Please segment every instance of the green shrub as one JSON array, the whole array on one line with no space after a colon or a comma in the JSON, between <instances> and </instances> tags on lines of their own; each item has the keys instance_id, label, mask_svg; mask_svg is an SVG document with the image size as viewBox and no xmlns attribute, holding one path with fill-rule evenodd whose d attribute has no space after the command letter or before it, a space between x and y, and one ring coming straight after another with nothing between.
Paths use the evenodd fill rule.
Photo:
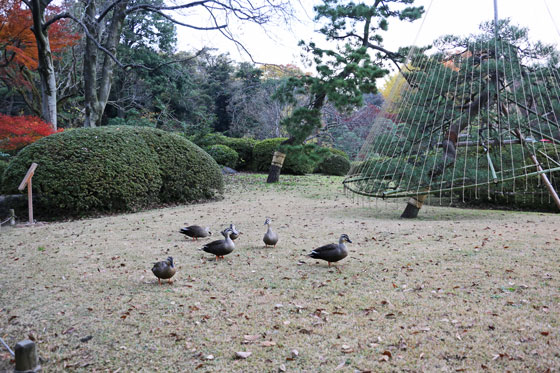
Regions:
<instances>
[{"instance_id":1,"label":"green shrub","mask_svg":"<svg viewBox=\"0 0 560 373\"><path fill-rule=\"evenodd\" d=\"M160 202L165 203L189 202L214 198L223 191L223 178L220 168L209 154L179 134L175 134L160 130L156 130L144 127L121 127L133 135L141 136L158 157L158 163L162 180L162 184L159 195Z\"/></svg>"},{"instance_id":2,"label":"green shrub","mask_svg":"<svg viewBox=\"0 0 560 373\"><path fill-rule=\"evenodd\" d=\"M300 175L312 173L316 166L328 151L324 148L320 148L313 144L305 144L307 145L290 146L285 144L283 151L287 154L282 169L282 173ZM272 159L273 153L279 148L281 143L287 138L273 138L257 142L253 150L253 170L261 172L268 172Z\"/></svg>"},{"instance_id":3,"label":"green shrub","mask_svg":"<svg viewBox=\"0 0 560 373\"><path fill-rule=\"evenodd\" d=\"M6 161L0 159L0 185L2 184L3 176L4 172L8 166L9 163Z\"/></svg>"},{"instance_id":4,"label":"green shrub","mask_svg":"<svg viewBox=\"0 0 560 373\"><path fill-rule=\"evenodd\" d=\"M247 138L234 138L225 136L219 133L211 133L203 136L191 136L190 139L202 148L206 149L213 145L224 145L236 151L238 155L237 168L240 170L247 170L251 169L252 163L253 148L257 142L256 140Z\"/></svg>"},{"instance_id":5,"label":"green shrub","mask_svg":"<svg viewBox=\"0 0 560 373\"><path fill-rule=\"evenodd\" d=\"M253 139L247 138L239 138L225 137L224 135L224 140L221 144L225 145L234 150L238 153L238 160L237 169L242 170L250 170L252 163L253 149L257 141Z\"/></svg>"},{"instance_id":6,"label":"green shrub","mask_svg":"<svg viewBox=\"0 0 560 373\"><path fill-rule=\"evenodd\" d=\"M351 165L349 160L345 157L339 154L335 154L333 153L328 156L322 160L319 164L317 168L319 172L324 174L329 175L343 176L347 174L349 170Z\"/></svg>"},{"instance_id":7,"label":"green shrub","mask_svg":"<svg viewBox=\"0 0 560 373\"><path fill-rule=\"evenodd\" d=\"M237 152L229 147L225 145L218 144L209 146L206 150L209 155L220 165L221 165L235 169L237 165L238 160L239 156Z\"/></svg>"},{"instance_id":8,"label":"green shrub","mask_svg":"<svg viewBox=\"0 0 560 373\"><path fill-rule=\"evenodd\" d=\"M348 154L342 150L335 148L326 148L328 149L330 153L339 155L347 159L348 160L350 159Z\"/></svg>"},{"instance_id":9,"label":"green shrub","mask_svg":"<svg viewBox=\"0 0 560 373\"><path fill-rule=\"evenodd\" d=\"M17 187L32 162L39 164L33 179L33 189L37 197L37 208L52 217L81 216L99 212L131 211L164 202L183 202L213 197L223 186L223 180L219 168L213 159L202 150L182 137L146 127L100 127L67 131L44 138L24 148L13 158L4 174L3 190L8 193L17 193Z\"/></svg>"},{"instance_id":10,"label":"green shrub","mask_svg":"<svg viewBox=\"0 0 560 373\"><path fill-rule=\"evenodd\" d=\"M322 159L326 157L329 153L327 148L322 148L312 144L306 144L304 145L284 147L287 154L283 167L282 172L287 174L302 175L312 173Z\"/></svg>"},{"instance_id":11,"label":"green shrub","mask_svg":"<svg viewBox=\"0 0 560 373\"><path fill-rule=\"evenodd\" d=\"M278 148L283 141L287 140L287 138L272 138L259 141L256 143L253 149L253 163L252 170L259 172L268 172L272 160L273 154Z\"/></svg>"}]
</instances>

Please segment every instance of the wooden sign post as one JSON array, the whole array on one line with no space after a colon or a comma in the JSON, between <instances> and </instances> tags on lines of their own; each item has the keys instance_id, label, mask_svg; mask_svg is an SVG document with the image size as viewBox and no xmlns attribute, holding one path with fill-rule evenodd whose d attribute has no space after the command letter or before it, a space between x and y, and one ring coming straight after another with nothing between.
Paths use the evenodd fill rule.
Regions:
<instances>
[{"instance_id":1,"label":"wooden sign post","mask_svg":"<svg viewBox=\"0 0 560 373\"><path fill-rule=\"evenodd\" d=\"M25 176L18 188L21 191L23 191L27 185L28 191L28 203L29 219L29 223L32 224L34 223L33 216L33 212L32 189L32 179L34 172L38 165L37 163L32 163Z\"/></svg>"}]
</instances>

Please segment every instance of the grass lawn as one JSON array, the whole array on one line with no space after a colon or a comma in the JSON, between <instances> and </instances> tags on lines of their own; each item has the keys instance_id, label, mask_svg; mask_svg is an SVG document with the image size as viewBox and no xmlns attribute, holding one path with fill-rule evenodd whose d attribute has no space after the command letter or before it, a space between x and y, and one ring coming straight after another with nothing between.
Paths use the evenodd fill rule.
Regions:
<instances>
[{"instance_id":1,"label":"grass lawn","mask_svg":"<svg viewBox=\"0 0 560 373\"><path fill-rule=\"evenodd\" d=\"M36 340L44 371L279 372L386 372L405 371L558 372L560 368L560 235L558 214L458 209L427 205L416 220L399 220L405 203L365 202L342 195L341 177L310 176L298 177L283 176L280 184L266 185L264 175L227 176L228 189L224 200L106 217L17 228L2 228L0 235L2 266L0 273L0 335L10 346L27 337ZM352 241L349 257L339 263L342 273L304 255L317 246L337 241L341 233L347 233ZM232 222L242 233L234 252L216 263L212 256L197 249ZM173 255L178 269L174 284L159 285L150 270L153 262ZM210 226L215 234L209 239L190 241L178 232L185 223ZM280 240L276 248L263 248L264 220L269 216ZM0 371L13 369L10 356L0 345ZM251 353L246 359L236 357L236 352Z\"/></svg>"}]
</instances>

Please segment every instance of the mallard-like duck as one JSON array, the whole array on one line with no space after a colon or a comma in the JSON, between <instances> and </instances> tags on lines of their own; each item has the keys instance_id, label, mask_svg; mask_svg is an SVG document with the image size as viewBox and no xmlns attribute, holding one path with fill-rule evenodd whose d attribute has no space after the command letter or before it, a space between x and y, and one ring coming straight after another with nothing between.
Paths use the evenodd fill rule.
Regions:
<instances>
[{"instance_id":1,"label":"mallard-like duck","mask_svg":"<svg viewBox=\"0 0 560 373\"><path fill-rule=\"evenodd\" d=\"M271 246L275 247L278 241L278 235L274 232L271 230L270 225L271 221L268 217L265 221L264 225L268 225L267 231L264 236L263 239L264 244L265 242L265 247Z\"/></svg>"},{"instance_id":2,"label":"mallard-like duck","mask_svg":"<svg viewBox=\"0 0 560 373\"><path fill-rule=\"evenodd\" d=\"M241 233L236 228L234 224L230 224L229 230L230 229L231 231L230 238L233 240L237 239Z\"/></svg>"},{"instance_id":3,"label":"mallard-like duck","mask_svg":"<svg viewBox=\"0 0 560 373\"><path fill-rule=\"evenodd\" d=\"M223 259L225 255L229 254L234 250L235 246L234 242L232 241L230 236L231 234L231 229L228 228L221 232L225 239L223 240L218 240L210 242L205 245L199 249L208 253L215 255L217 261L220 257Z\"/></svg>"},{"instance_id":4,"label":"mallard-like duck","mask_svg":"<svg viewBox=\"0 0 560 373\"><path fill-rule=\"evenodd\" d=\"M173 259L170 255L166 260L157 262L153 265L152 271L157 278L160 285L161 285L161 279L167 279L169 284L173 283L171 279L176 273L176 269Z\"/></svg>"},{"instance_id":5,"label":"mallard-like duck","mask_svg":"<svg viewBox=\"0 0 560 373\"><path fill-rule=\"evenodd\" d=\"M343 259L348 255L348 251L344 242L352 243L347 234L342 234L339 239L339 244L328 244L317 248L312 251L308 256L315 259L321 259L327 261L329 268L332 262L337 262ZM339 272L340 272L340 268L336 267Z\"/></svg>"},{"instance_id":6,"label":"mallard-like duck","mask_svg":"<svg viewBox=\"0 0 560 373\"><path fill-rule=\"evenodd\" d=\"M192 237L193 240L198 240L198 238L202 238L207 237L212 234L209 227L203 227L196 225L193 225L182 228L179 233L185 234L187 236Z\"/></svg>"}]
</instances>

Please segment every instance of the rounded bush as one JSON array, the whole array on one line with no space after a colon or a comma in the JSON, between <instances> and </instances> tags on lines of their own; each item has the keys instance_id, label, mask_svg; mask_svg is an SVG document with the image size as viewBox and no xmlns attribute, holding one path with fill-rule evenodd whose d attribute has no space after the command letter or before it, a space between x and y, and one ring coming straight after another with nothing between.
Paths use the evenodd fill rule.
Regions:
<instances>
[{"instance_id":1,"label":"rounded bush","mask_svg":"<svg viewBox=\"0 0 560 373\"><path fill-rule=\"evenodd\" d=\"M37 199L37 208L52 217L80 216L101 212L131 211L164 202L183 202L212 197L224 187L220 170L214 160L201 149L182 137L150 128L120 127L102 127L70 130L46 137L24 148L13 158L4 174L3 190L8 193L17 193L17 187L32 162L39 163L33 179L33 189Z\"/></svg>"},{"instance_id":2,"label":"rounded bush","mask_svg":"<svg viewBox=\"0 0 560 373\"><path fill-rule=\"evenodd\" d=\"M328 155L328 151L324 148L319 147L313 144L305 144L307 145L290 146L286 146L285 150L287 154L282 171L287 174L300 175L308 174L313 172L319 162Z\"/></svg>"},{"instance_id":3,"label":"rounded bush","mask_svg":"<svg viewBox=\"0 0 560 373\"><path fill-rule=\"evenodd\" d=\"M257 141L253 139L247 138L239 138L225 137L225 135L221 144L225 145L234 150L238 153L237 169L242 170L249 170L252 164L253 149Z\"/></svg>"},{"instance_id":4,"label":"rounded bush","mask_svg":"<svg viewBox=\"0 0 560 373\"><path fill-rule=\"evenodd\" d=\"M349 160L343 156L339 154L329 154L318 166L319 172L324 174L329 175L343 176L347 174L350 168L351 164Z\"/></svg>"},{"instance_id":5,"label":"rounded bush","mask_svg":"<svg viewBox=\"0 0 560 373\"><path fill-rule=\"evenodd\" d=\"M149 148L157 154L162 183L159 195L159 202L164 203L189 202L214 198L223 191L224 185L223 177L220 168L213 158L198 146L187 140L181 135L145 127L120 127L132 136L139 136L145 140Z\"/></svg>"},{"instance_id":6,"label":"rounded bush","mask_svg":"<svg viewBox=\"0 0 560 373\"><path fill-rule=\"evenodd\" d=\"M237 169L242 170L248 170L252 168L252 161L253 149L257 141L249 138L234 138L225 136L219 133L212 133L202 136L192 136L191 140L201 147L206 149L213 145L224 145L234 150L238 153Z\"/></svg>"},{"instance_id":7,"label":"rounded bush","mask_svg":"<svg viewBox=\"0 0 560 373\"><path fill-rule=\"evenodd\" d=\"M207 153L220 165L221 165L235 169L236 168L239 156L237 152L229 147L225 145L218 144L210 146L206 149Z\"/></svg>"},{"instance_id":8,"label":"rounded bush","mask_svg":"<svg viewBox=\"0 0 560 373\"><path fill-rule=\"evenodd\" d=\"M253 165L252 170L259 172L266 172L269 170L273 155L283 141L287 140L287 138L273 138L260 141L256 143L253 149Z\"/></svg>"},{"instance_id":9,"label":"rounded bush","mask_svg":"<svg viewBox=\"0 0 560 373\"><path fill-rule=\"evenodd\" d=\"M325 154L326 148L320 148L312 144L292 146L284 145L284 151L286 155L282 169L282 173L288 174L301 175L313 172L317 164ZM279 148L281 143L287 138L273 138L257 142L253 150L253 167L255 171L264 172L268 172L272 160L273 154Z\"/></svg>"}]
</instances>

